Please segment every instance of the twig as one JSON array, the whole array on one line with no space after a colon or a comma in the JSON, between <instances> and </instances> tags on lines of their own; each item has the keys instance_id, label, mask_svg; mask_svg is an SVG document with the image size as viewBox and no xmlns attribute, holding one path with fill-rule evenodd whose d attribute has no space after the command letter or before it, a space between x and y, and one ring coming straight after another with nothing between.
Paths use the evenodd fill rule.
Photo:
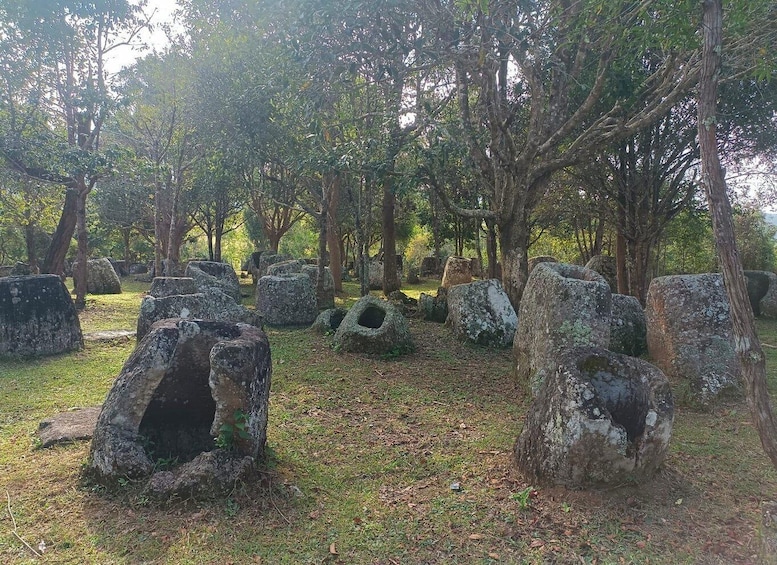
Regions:
<instances>
[{"instance_id":1,"label":"twig","mask_svg":"<svg viewBox=\"0 0 777 565\"><path fill-rule=\"evenodd\" d=\"M270 497L271 502L273 505L275 509L281 516L290 526L293 525L291 521L285 516L276 503L273 494L272 489L273 487L272 482L269 486L268 490Z\"/></svg>"},{"instance_id":2,"label":"twig","mask_svg":"<svg viewBox=\"0 0 777 565\"><path fill-rule=\"evenodd\" d=\"M11 508L11 501L9 492L6 489L7 505L7 510L9 515L12 520L13 528L12 532L17 539L23 543L26 547L31 552L37 557L42 557L42 555L38 552L26 541L21 537L17 530L17 524Z\"/></svg>"},{"instance_id":3,"label":"twig","mask_svg":"<svg viewBox=\"0 0 777 565\"><path fill-rule=\"evenodd\" d=\"M761 346L764 347L773 349L777 349L777 346L768 344L761 342Z\"/></svg>"}]
</instances>

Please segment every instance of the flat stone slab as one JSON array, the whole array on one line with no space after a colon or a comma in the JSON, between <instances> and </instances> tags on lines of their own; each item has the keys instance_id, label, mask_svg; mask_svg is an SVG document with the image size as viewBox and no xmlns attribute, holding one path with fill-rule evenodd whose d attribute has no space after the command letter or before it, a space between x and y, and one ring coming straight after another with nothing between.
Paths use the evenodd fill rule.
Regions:
<instances>
[{"instance_id":1,"label":"flat stone slab","mask_svg":"<svg viewBox=\"0 0 777 565\"><path fill-rule=\"evenodd\" d=\"M135 330L107 330L105 331L101 331L84 334L84 341L91 341L95 342L121 340L129 340L137 335Z\"/></svg>"},{"instance_id":2,"label":"flat stone slab","mask_svg":"<svg viewBox=\"0 0 777 565\"><path fill-rule=\"evenodd\" d=\"M77 441L88 440L92 438L100 411L102 406L75 409L55 415L40 422L38 429L38 435L41 441L40 448L48 448L61 443L71 443Z\"/></svg>"}]
</instances>

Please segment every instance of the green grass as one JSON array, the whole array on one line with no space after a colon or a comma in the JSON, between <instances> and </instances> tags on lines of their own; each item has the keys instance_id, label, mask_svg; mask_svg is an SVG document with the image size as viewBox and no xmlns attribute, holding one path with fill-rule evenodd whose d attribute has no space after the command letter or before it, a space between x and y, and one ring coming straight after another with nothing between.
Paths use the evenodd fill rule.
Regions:
<instances>
[{"instance_id":1,"label":"green grass","mask_svg":"<svg viewBox=\"0 0 777 565\"><path fill-rule=\"evenodd\" d=\"M732 402L705 414L678 408L672 445L664 470L648 485L582 492L532 485L517 472L511 460L512 446L521 428L527 403L510 377L511 353L455 342L445 327L410 318L409 323L418 347L414 353L391 360L332 352L330 339L304 330L268 329L274 367L267 443L272 456L258 477L227 495L208 500L176 500L160 506L152 504L132 482L109 493L82 480L81 469L88 456L88 442L36 450L36 427L42 418L73 407L97 404L103 399L134 344L90 341L82 352L36 360L0 360L0 495L8 497L19 535L36 548L42 539L47 546L44 563L268 563L272 564L571 563L749 563L757 551L755 533L760 501L776 495L777 475L762 452L743 402ZM131 283L120 296L89 297L82 319L83 330L133 329L144 285ZM0 511L0 563L36 562L13 531L10 513ZM777 323L758 321L763 341L777 346ZM776 384L777 350L766 348L773 392ZM437 290L437 280L403 290L412 296ZM348 282L338 301L348 305L356 299L356 285Z\"/></svg>"}]
</instances>

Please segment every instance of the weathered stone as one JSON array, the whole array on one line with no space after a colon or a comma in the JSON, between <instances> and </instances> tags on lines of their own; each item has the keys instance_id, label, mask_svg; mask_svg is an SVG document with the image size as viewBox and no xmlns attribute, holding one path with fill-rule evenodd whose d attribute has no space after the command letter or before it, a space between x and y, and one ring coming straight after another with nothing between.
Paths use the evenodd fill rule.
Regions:
<instances>
[{"instance_id":1,"label":"weathered stone","mask_svg":"<svg viewBox=\"0 0 777 565\"><path fill-rule=\"evenodd\" d=\"M761 503L761 508L762 518L758 529L759 551L759 557L761 565L777 565L777 502L771 501Z\"/></svg>"},{"instance_id":2,"label":"weathered stone","mask_svg":"<svg viewBox=\"0 0 777 565\"><path fill-rule=\"evenodd\" d=\"M316 318L318 311L315 289L308 276L300 273L283 276L273 276L267 275L260 278L257 284L256 299L256 310L262 317L265 323L275 326L309 326Z\"/></svg>"},{"instance_id":3,"label":"weathered stone","mask_svg":"<svg viewBox=\"0 0 777 565\"><path fill-rule=\"evenodd\" d=\"M209 261L190 261L186 266L185 276L193 278L200 292L206 291L212 288L219 290L228 296L232 297L237 303L240 303L241 297L239 281L235 272L231 265L224 263Z\"/></svg>"},{"instance_id":4,"label":"weathered stone","mask_svg":"<svg viewBox=\"0 0 777 565\"><path fill-rule=\"evenodd\" d=\"M450 288L455 285L462 284L467 284L472 282L472 276L471 263L469 259L462 257L452 256L447 259L441 283L441 287Z\"/></svg>"},{"instance_id":5,"label":"weathered stone","mask_svg":"<svg viewBox=\"0 0 777 565\"><path fill-rule=\"evenodd\" d=\"M260 329L249 325L195 320L168 319L157 323L128 359L106 398L96 426L88 464L89 471L100 481L112 482L121 477L148 478L151 490L171 494L193 490L197 484L207 488L228 479L248 461L264 456L271 373L270 347L266 336ZM154 474L155 460L164 460L183 465L169 474ZM216 439L230 451L220 450L209 456L200 455L215 448ZM221 485L228 489L233 483Z\"/></svg>"},{"instance_id":6,"label":"weathered stone","mask_svg":"<svg viewBox=\"0 0 777 565\"><path fill-rule=\"evenodd\" d=\"M70 294L61 280L57 275L10 276L0 279L0 355L19 356L33 356L50 355L82 349L83 339L78 316Z\"/></svg>"},{"instance_id":7,"label":"weathered stone","mask_svg":"<svg viewBox=\"0 0 777 565\"><path fill-rule=\"evenodd\" d=\"M617 267L616 260L614 257L606 255L594 255L586 264L584 267L595 271L602 275L609 285L612 293L617 293L618 289L617 276Z\"/></svg>"},{"instance_id":8,"label":"weathered stone","mask_svg":"<svg viewBox=\"0 0 777 565\"><path fill-rule=\"evenodd\" d=\"M13 274L14 266L10 265L0 265L0 277L5 277L14 275Z\"/></svg>"},{"instance_id":9,"label":"weathered stone","mask_svg":"<svg viewBox=\"0 0 777 565\"><path fill-rule=\"evenodd\" d=\"M528 273L530 274L538 264L546 262L558 263L557 259L551 256L536 256L528 259Z\"/></svg>"},{"instance_id":10,"label":"weathered stone","mask_svg":"<svg viewBox=\"0 0 777 565\"><path fill-rule=\"evenodd\" d=\"M654 362L671 379L687 383L691 401L703 405L708 404L725 391L736 391L739 387L739 367L733 344L729 304L721 274L701 274L697 275L679 275L654 278L649 285L646 304L647 339L650 355Z\"/></svg>"},{"instance_id":11,"label":"weathered stone","mask_svg":"<svg viewBox=\"0 0 777 565\"><path fill-rule=\"evenodd\" d=\"M38 429L38 433L41 448L47 448L57 444L91 439L93 434L101 406L73 410L55 415L40 422Z\"/></svg>"},{"instance_id":12,"label":"weathered stone","mask_svg":"<svg viewBox=\"0 0 777 565\"><path fill-rule=\"evenodd\" d=\"M327 334L335 332L339 327L347 312L347 310L340 308L332 308L320 312L311 327L312 331L322 334Z\"/></svg>"},{"instance_id":13,"label":"weathered stone","mask_svg":"<svg viewBox=\"0 0 777 565\"><path fill-rule=\"evenodd\" d=\"M198 292L198 288L193 278L189 277L154 277L148 294L156 298L161 298L174 295L194 294Z\"/></svg>"},{"instance_id":14,"label":"weathered stone","mask_svg":"<svg viewBox=\"0 0 777 565\"><path fill-rule=\"evenodd\" d=\"M746 278L748 295L755 316L762 316L765 318L777 318L777 275L771 272L765 271L743 271Z\"/></svg>"},{"instance_id":15,"label":"weathered stone","mask_svg":"<svg viewBox=\"0 0 777 565\"><path fill-rule=\"evenodd\" d=\"M420 283L420 279L419 272L417 267L409 267L408 272L407 279L407 283L415 285Z\"/></svg>"},{"instance_id":16,"label":"weathered stone","mask_svg":"<svg viewBox=\"0 0 777 565\"><path fill-rule=\"evenodd\" d=\"M151 476L146 486L145 493L155 497L166 498L173 494L180 496L195 496L199 494L213 494L232 490L237 482L247 480L256 470L255 460L250 456L236 457L229 450L218 449L202 453L189 462L183 464L171 471L159 471Z\"/></svg>"},{"instance_id":17,"label":"weathered stone","mask_svg":"<svg viewBox=\"0 0 777 565\"><path fill-rule=\"evenodd\" d=\"M421 276L441 275L443 271L443 267L444 263L443 258L431 256L422 259L420 272Z\"/></svg>"},{"instance_id":18,"label":"weathered stone","mask_svg":"<svg viewBox=\"0 0 777 565\"><path fill-rule=\"evenodd\" d=\"M317 294L317 308L320 310L331 309L335 307L335 288L334 279L329 267L324 267L324 283L321 293L318 292L318 273L319 275L318 265L306 264L302 266L301 272L309 277L314 288Z\"/></svg>"},{"instance_id":19,"label":"weathered stone","mask_svg":"<svg viewBox=\"0 0 777 565\"><path fill-rule=\"evenodd\" d=\"M128 276L129 272L128 271L128 266L126 261L122 260L116 260L111 257L108 257L109 262L110 261L113 268L117 275L120 277Z\"/></svg>"},{"instance_id":20,"label":"weathered stone","mask_svg":"<svg viewBox=\"0 0 777 565\"><path fill-rule=\"evenodd\" d=\"M488 279L449 287L447 297L448 315L446 323L458 338L484 346L502 348L512 345L518 322L518 318L500 281L496 279Z\"/></svg>"},{"instance_id":21,"label":"weathered stone","mask_svg":"<svg viewBox=\"0 0 777 565\"><path fill-rule=\"evenodd\" d=\"M352 306L336 331L333 342L336 351L376 354L401 353L412 351L414 346L407 322L400 312L389 303L369 295L361 298Z\"/></svg>"},{"instance_id":22,"label":"weathered stone","mask_svg":"<svg viewBox=\"0 0 777 565\"><path fill-rule=\"evenodd\" d=\"M258 268L256 270L257 283L259 278L268 274L268 270L271 265L281 262L293 259L291 256L284 254L277 254L269 252L265 252L260 256Z\"/></svg>"},{"instance_id":23,"label":"weathered stone","mask_svg":"<svg viewBox=\"0 0 777 565\"><path fill-rule=\"evenodd\" d=\"M86 333L83 337L85 342L110 342L129 341L136 337L136 331L132 330L104 330L106 331L101 331Z\"/></svg>"},{"instance_id":24,"label":"weathered stone","mask_svg":"<svg viewBox=\"0 0 777 565\"><path fill-rule=\"evenodd\" d=\"M129 266L128 271L130 275L136 275L145 274L149 272L148 266L146 264L138 263L134 263Z\"/></svg>"},{"instance_id":25,"label":"weathered stone","mask_svg":"<svg viewBox=\"0 0 777 565\"><path fill-rule=\"evenodd\" d=\"M610 342L609 349L614 352L637 357L648 351L646 338L647 330L644 310L636 297L618 294L611 294Z\"/></svg>"},{"instance_id":26,"label":"weathered stone","mask_svg":"<svg viewBox=\"0 0 777 565\"><path fill-rule=\"evenodd\" d=\"M369 264L368 282L370 290L380 290L383 288L384 268L384 262L372 260Z\"/></svg>"},{"instance_id":27,"label":"weathered stone","mask_svg":"<svg viewBox=\"0 0 777 565\"><path fill-rule=\"evenodd\" d=\"M413 315L417 311L418 305L418 300L410 297L400 290L397 290L390 293L386 298L396 309L405 316Z\"/></svg>"},{"instance_id":28,"label":"weathered stone","mask_svg":"<svg viewBox=\"0 0 777 565\"><path fill-rule=\"evenodd\" d=\"M113 294L119 294L122 292L120 280L108 258L102 258L98 259L92 259L87 261L87 293L96 295ZM78 276L78 261L73 266L73 273L74 281Z\"/></svg>"},{"instance_id":29,"label":"weathered stone","mask_svg":"<svg viewBox=\"0 0 777 565\"><path fill-rule=\"evenodd\" d=\"M302 268L307 264L302 260L292 259L275 263L268 266L266 274L270 276L282 276L290 274L294 274L302 272Z\"/></svg>"},{"instance_id":30,"label":"weathered stone","mask_svg":"<svg viewBox=\"0 0 777 565\"><path fill-rule=\"evenodd\" d=\"M22 262L16 262L11 271L11 275L23 276L37 274L39 273L34 272L30 265Z\"/></svg>"},{"instance_id":31,"label":"weathered stone","mask_svg":"<svg viewBox=\"0 0 777 565\"><path fill-rule=\"evenodd\" d=\"M549 373L527 414L524 426L515 446L516 461L520 469L535 481L574 487L584 487L635 481L640 483L650 479L660 467L668 450L673 422L673 399L668 381L661 371L643 360L610 352L602 348L583 347L569 349L559 354L555 370Z\"/></svg>"},{"instance_id":32,"label":"weathered stone","mask_svg":"<svg viewBox=\"0 0 777 565\"><path fill-rule=\"evenodd\" d=\"M480 278L483 274L483 269L482 260L477 257L470 257L470 268L472 276Z\"/></svg>"},{"instance_id":33,"label":"weathered stone","mask_svg":"<svg viewBox=\"0 0 777 565\"><path fill-rule=\"evenodd\" d=\"M448 289L439 286L436 296L421 293L419 300L419 308L422 314L424 320L441 323L446 322L448 315L448 304L447 299L448 293Z\"/></svg>"},{"instance_id":34,"label":"weathered stone","mask_svg":"<svg viewBox=\"0 0 777 565\"><path fill-rule=\"evenodd\" d=\"M519 322L514 341L515 374L518 381L527 385L535 396L546 376L556 370L558 354L574 346L591 346L608 347L610 342L611 293L609 286L602 276L594 271L578 266L562 263L544 262L538 264L529 276L519 308Z\"/></svg>"},{"instance_id":35,"label":"weathered stone","mask_svg":"<svg viewBox=\"0 0 777 565\"><path fill-rule=\"evenodd\" d=\"M148 333L153 323L168 318L195 319L228 322L240 322L261 327L262 323L261 316L256 312L248 309L238 304L230 297L218 290L212 289L207 292L183 295L174 295L158 298L151 296L145 296L141 303L137 326L137 336L138 342Z\"/></svg>"}]
</instances>

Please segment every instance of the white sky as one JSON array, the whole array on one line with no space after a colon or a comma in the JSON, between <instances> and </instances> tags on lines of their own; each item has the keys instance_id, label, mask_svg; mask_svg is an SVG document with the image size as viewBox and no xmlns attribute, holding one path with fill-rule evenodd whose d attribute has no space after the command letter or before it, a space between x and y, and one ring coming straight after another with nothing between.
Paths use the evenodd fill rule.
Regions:
<instances>
[{"instance_id":1,"label":"white sky","mask_svg":"<svg viewBox=\"0 0 777 565\"><path fill-rule=\"evenodd\" d=\"M169 43L162 27L166 24L171 24L174 28L173 13L178 7L176 0L149 0L144 10L147 15L154 13L151 21L154 28L152 32L144 29L138 42L146 43L148 47L144 50L139 47L131 48L122 46L113 51L107 59L107 65L110 70L115 72L131 64L138 58L154 50L160 51Z\"/></svg>"}]
</instances>

